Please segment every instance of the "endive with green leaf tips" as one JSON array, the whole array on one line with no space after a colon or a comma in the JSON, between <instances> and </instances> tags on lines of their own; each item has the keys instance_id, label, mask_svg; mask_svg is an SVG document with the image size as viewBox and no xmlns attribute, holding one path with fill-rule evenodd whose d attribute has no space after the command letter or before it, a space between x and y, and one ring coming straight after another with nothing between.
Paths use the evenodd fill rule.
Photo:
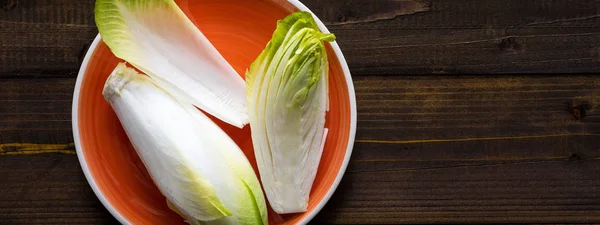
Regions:
<instances>
[{"instance_id":1,"label":"endive with green leaf tips","mask_svg":"<svg viewBox=\"0 0 600 225\"><path fill-rule=\"evenodd\" d=\"M249 162L239 147L223 130L204 114L189 103L177 101L178 93L169 93L159 87L147 76L138 73L132 68L128 68L124 63L120 63L107 79L102 94L115 112L129 139L157 187L167 199L170 207L181 215L191 224L267 224L267 214L266 205L258 178Z\"/></svg>"},{"instance_id":2,"label":"endive with green leaf tips","mask_svg":"<svg viewBox=\"0 0 600 225\"><path fill-rule=\"evenodd\" d=\"M245 84L243 79L222 56L211 43L183 12L173 0L97 0L95 8L95 21L102 39L117 57L124 60L151 77L157 85L170 92L180 92L180 101L190 102L206 112L227 123L241 128L248 123L248 118L244 92Z\"/></svg>"},{"instance_id":3,"label":"endive with green leaf tips","mask_svg":"<svg viewBox=\"0 0 600 225\"><path fill-rule=\"evenodd\" d=\"M309 195L319 164L328 130L325 127L325 118L328 107L328 63L324 41L334 41L335 35L321 33L309 12L296 12L279 21L271 40L246 72L247 96L252 139L257 162L264 190L272 208L278 213L287 213L306 212L308 204Z\"/></svg>"}]
</instances>

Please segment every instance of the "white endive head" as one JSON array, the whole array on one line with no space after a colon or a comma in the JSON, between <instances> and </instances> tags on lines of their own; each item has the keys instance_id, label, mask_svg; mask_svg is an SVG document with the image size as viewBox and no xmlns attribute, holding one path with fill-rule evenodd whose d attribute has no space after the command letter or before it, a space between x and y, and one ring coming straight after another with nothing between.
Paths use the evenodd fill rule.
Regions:
<instances>
[{"instance_id":1,"label":"white endive head","mask_svg":"<svg viewBox=\"0 0 600 225\"><path fill-rule=\"evenodd\" d=\"M310 13L306 12L296 12L278 22L277 28L265 49L251 65L246 75L249 116L255 153L265 192L274 211L280 213L288 213L303 212L307 210L309 194L314 180L327 134L327 130L324 126L326 112L328 108L328 62L324 42L335 40L334 34L324 34L320 32Z\"/></svg>"},{"instance_id":2,"label":"white endive head","mask_svg":"<svg viewBox=\"0 0 600 225\"><path fill-rule=\"evenodd\" d=\"M244 91L245 87L245 82L203 34L184 13L173 0L97 0L95 10L95 21L103 40L117 57L124 60L151 77L156 84L170 93L179 92L179 100L191 103L208 113L225 122L241 128L248 123L248 118Z\"/></svg>"},{"instance_id":3,"label":"white endive head","mask_svg":"<svg viewBox=\"0 0 600 225\"><path fill-rule=\"evenodd\" d=\"M184 217L191 224L217 224L267 224L266 205L258 179L246 157L234 141L211 120L189 103L177 101L177 94L168 93L156 85L151 79L120 63L106 81L103 94L107 101L113 108L132 144L156 185L169 202L170 207Z\"/></svg>"}]
</instances>

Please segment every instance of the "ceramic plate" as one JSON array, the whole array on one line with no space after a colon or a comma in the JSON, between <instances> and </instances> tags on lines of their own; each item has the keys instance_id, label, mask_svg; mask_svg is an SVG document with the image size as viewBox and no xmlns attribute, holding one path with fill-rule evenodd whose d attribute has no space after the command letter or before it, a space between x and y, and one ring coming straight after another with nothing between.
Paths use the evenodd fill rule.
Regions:
<instances>
[{"instance_id":1,"label":"ceramic plate","mask_svg":"<svg viewBox=\"0 0 600 225\"><path fill-rule=\"evenodd\" d=\"M87 179L97 196L114 217L124 224L185 224L182 218L167 208L165 199L154 185L130 143L116 116L101 94L105 80L120 60L116 58L98 35L87 53L78 75L74 95L72 116L74 136L78 157ZM310 11L298 1L266 0L253 1L243 0L181 0L178 4L241 76L266 45L276 27L276 22L295 11ZM354 91L348 67L336 42L327 45L330 68L330 110L327 115L326 122L329 132L322 158L311 193L308 211L304 213L279 215L269 210L269 224L305 224L312 219L331 197L342 177L349 160L354 141L356 121L356 111ZM249 126L239 129L215 120L234 140L243 150L257 172L251 141ZM316 20L323 32L328 32L322 22Z\"/></svg>"}]
</instances>

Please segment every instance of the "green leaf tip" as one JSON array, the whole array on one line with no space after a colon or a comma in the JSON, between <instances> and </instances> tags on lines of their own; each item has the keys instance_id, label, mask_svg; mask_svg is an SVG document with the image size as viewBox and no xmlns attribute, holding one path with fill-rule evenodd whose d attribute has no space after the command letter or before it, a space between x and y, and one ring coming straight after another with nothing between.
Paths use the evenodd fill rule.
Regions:
<instances>
[{"instance_id":1,"label":"green leaf tip","mask_svg":"<svg viewBox=\"0 0 600 225\"><path fill-rule=\"evenodd\" d=\"M270 40L264 49L246 71L247 95L251 95L255 81L255 77L257 73L261 73L269 67L278 50L291 47L289 41L297 41L298 46L296 46L295 55L299 57L290 59L290 64L295 63L299 63L304 64L306 58L317 58L327 54L319 52L324 50L324 46L323 42L331 42L335 41L336 37L333 33L322 33L310 12L300 11L287 15L284 19L277 21L277 26ZM317 73L311 73L311 78L308 83L309 87L318 81L320 75ZM296 70L302 68L297 65L291 65ZM292 75L296 75L298 71L294 71ZM319 68L310 68L314 70ZM317 67L318 65L312 65Z\"/></svg>"}]
</instances>

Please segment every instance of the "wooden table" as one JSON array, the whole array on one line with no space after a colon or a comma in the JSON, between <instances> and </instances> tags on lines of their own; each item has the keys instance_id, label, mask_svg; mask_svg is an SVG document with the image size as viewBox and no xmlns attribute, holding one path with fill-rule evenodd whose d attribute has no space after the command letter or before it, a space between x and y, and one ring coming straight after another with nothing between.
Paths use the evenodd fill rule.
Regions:
<instances>
[{"instance_id":1,"label":"wooden table","mask_svg":"<svg viewBox=\"0 0 600 225\"><path fill-rule=\"evenodd\" d=\"M338 41L347 58L355 82L359 120L354 153L344 179L331 201L317 217L314 224L470 222L600 222L600 109L600 31L600 2L596 0L372 0L340 0L336 1L304 0L338 37ZM93 19L93 0L2 0L0 8L0 224L113 224L117 223L98 201L85 179L75 154L71 129L71 101L77 71L84 53L97 32Z\"/></svg>"}]
</instances>

